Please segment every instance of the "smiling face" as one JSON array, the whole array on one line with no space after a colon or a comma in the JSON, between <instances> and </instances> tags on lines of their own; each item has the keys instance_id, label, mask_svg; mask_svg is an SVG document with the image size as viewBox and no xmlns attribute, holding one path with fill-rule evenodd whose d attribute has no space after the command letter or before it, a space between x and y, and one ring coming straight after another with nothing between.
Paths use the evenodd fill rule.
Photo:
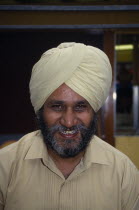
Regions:
<instances>
[{"instance_id":1,"label":"smiling face","mask_svg":"<svg viewBox=\"0 0 139 210\"><path fill-rule=\"evenodd\" d=\"M86 148L91 138L92 134L94 134L94 112L92 108L88 102L81 96L75 92L65 84L64 84L54 91L46 101L44 105L43 110L42 117L40 117L40 125L44 139L46 145L52 149L62 157L71 157L75 156Z\"/></svg>"}]
</instances>

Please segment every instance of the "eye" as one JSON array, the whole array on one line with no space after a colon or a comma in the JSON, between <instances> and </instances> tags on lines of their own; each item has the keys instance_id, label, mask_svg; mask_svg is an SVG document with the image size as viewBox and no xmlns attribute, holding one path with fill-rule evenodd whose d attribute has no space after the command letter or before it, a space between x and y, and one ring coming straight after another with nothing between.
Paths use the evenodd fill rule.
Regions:
<instances>
[{"instance_id":1,"label":"eye","mask_svg":"<svg viewBox=\"0 0 139 210\"><path fill-rule=\"evenodd\" d=\"M78 104L77 106L76 104L75 110L79 112L81 112L85 110L86 110L87 106L86 104Z\"/></svg>"},{"instance_id":2,"label":"eye","mask_svg":"<svg viewBox=\"0 0 139 210\"><path fill-rule=\"evenodd\" d=\"M61 104L53 104L52 106L51 104L51 109L53 109L55 111L62 111L63 107Z\"/></svg>"}]
</instances>

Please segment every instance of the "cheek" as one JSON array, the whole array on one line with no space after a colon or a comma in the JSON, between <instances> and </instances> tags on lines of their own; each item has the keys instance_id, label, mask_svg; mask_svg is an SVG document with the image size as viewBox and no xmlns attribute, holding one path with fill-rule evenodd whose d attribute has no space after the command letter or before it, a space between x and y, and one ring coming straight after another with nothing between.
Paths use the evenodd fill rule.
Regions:
<instances>
[{"instance_id":1,"label":"cheek","mask_svg":"<svg viewBox=\"0 0 139 210\"><path fill-rule=\"evenodd\" d=\"M45 111L44 109L44 115L43 113L44 119L44 120L47 124L48 126L52 126L56 124L58 121L60 117L59 114L54 113L50 111Z\"/></svg>"},{"instance_id":2,"label":"cheek","mask_svg":"<svg viewBox=\"0 0 139 210\"><path fill-rule=\"evenodd\" d=\"M78 117L83 124L87 126L89 126L91 121L92 121L93 117L93 113L91 112L87 113L89 112L85 113L81 114L83 115L78 116Z\"/></svg>"}]
</instances>

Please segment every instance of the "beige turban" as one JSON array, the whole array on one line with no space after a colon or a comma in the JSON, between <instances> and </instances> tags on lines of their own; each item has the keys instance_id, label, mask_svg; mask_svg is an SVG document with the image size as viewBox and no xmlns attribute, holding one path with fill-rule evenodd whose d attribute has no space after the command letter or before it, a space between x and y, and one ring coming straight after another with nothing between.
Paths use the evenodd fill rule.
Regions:
<instances>
[{"instance_id":1,"label":"beige turban","mask_svg":"<svg viewBox=\"0 0 139 210\"><path fill-rule=\"evenodd\" d=\"M31 101L35 111L36 112L42 107L46 100L58 87L64 83L77 93L86 99L90 104L96 113L104 103L108 95L111 84L112 76L111 66L108 58L105 53L97 48L79 43L61 43L57 48L53 48L45 52L40 59L34 66L32 72L30 83L30 89Z\"/></svg>"}]
</instances>

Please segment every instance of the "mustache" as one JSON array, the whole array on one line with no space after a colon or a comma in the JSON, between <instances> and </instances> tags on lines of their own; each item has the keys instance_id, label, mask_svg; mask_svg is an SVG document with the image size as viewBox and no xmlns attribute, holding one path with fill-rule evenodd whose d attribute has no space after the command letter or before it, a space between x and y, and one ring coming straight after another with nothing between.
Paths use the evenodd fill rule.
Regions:
<instances>
[{"instance_id":1,"label":"mustache","mask_svg":"<svg viewBox=\"0 0 139 210\"><path fill-rule=\"evenodd\" d=\"M56 132L72 131L74 130L75 132L82 131L88 131L88 128L85 126L80 124L78 125L70 127L72 128L68 128L65 126L59 125L55 125L50 128L49 127L49 131L53 134Z\"/></svg>"}]
</instances>

